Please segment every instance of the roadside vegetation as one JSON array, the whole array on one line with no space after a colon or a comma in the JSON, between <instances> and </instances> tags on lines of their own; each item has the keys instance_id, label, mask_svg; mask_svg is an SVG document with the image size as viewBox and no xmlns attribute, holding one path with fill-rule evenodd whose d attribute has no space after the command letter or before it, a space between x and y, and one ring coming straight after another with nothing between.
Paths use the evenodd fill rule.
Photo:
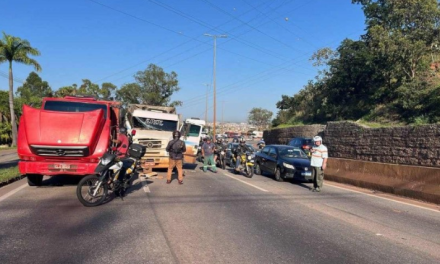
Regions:
<instances>
[{"instance_id":1,"label":"roadside vegetation","mask_svg":"<svg viewBox=\"0 0 440 264\"><path fill-rule=\"evenodd\" d=\"M319 73L314 80L310 80L299 92L292 96L283 95L277 104L278 112L272 123L273 126L303 124L324 123L328 121L355 120L373 127L394 126L409 124L419 125L440 122L440 51L440 14L439 3L435 0L351 0L355 4L361 4L366 20L366 32L357 40L345 39L336 50L325 48L318 50L311 58L313 65L319 69Z\"/></svg>"},{"instance_id":2,"label":"roadside vegetation","mask_svg":"<svg viewBox=\"0 0 440 264\"><path fill-rule=\"evenodd\" d=\"M0 184L12 180L12 179L20 177L20 173L17 166L14 167L1 169L0 170Z\"/></svg>"}]
</instances>

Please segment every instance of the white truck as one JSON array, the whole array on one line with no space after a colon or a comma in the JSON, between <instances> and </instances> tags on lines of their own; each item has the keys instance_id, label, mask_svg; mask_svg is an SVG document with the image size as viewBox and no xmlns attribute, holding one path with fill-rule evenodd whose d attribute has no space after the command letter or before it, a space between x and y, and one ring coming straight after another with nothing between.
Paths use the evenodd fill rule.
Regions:
<instances>
[{"instance_id":1,"label":"white truck","mask_svg":"<svg viewBox=\"0 0 440 264\"><path fill-rule=\"evenodd\" d=\"M185 163L195 163L200 146L201 139L203 138L203 134L204 128L206 124L204 120L200 120L199 118L187 118L183 124L181 130L182 137L186 144L187 150L185 154Z\"/></svg>"},{"instance_id":2,"label":"white truck","mask_svg":"<svg viewBox=\"0 0 440 264\"><path fill-rule=\"evenodd\" d=\"M169 156L165 149L168 143L172 138L172 132L179 129L179 116L174 107L168 107L134 104L129 104L126 119L126 125L129 132L133 129L137 131L133 138L133 142L146 146L147 150L145 155L142 159L143 167L147 167L152 169L161 168L168 168L169 160Z\"/></svg>"}]
</instances>

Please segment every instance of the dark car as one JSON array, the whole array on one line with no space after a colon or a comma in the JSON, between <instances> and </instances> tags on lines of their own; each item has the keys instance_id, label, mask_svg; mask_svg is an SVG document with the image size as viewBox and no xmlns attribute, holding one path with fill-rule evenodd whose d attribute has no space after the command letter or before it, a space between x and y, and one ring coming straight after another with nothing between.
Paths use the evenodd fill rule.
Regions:
<instances>
[{"instance_id":1,"label":"dark car","mask_svg":"<svg viewBox=\"0 0 440 264\"><path fill-rule=\"evenodd\" d=\"M226 164L230 166L231 167L235 167L235 165L232 161L232 156L235 151L235 150L239 144L240 143L228 143L226 151ZM250 144L246 144L251 150L252 154L254 155L255 151L254 147Z\"/></svg>"},{"instance_id":2,"label":"dark car","mask_svg":"<svg viewBox=\"0 0 440 264\"><path fill-rule=\"evenodd\" d=\"M310 164L310 160L305 152L301 148L297 147L282 145L268 145L255 155L255 174L269 173L274 175L276 181L282 181L285 179L293 179L306 180L308 181L313 180L313 171Z\"/></svg>"},{"instance_id":3,"label":"dark car","mask_svg":"<svg viewBox=\"0 0 440 264\"><path fill-rule=\"evenodd\" d=\"M297 137L296 138L292 138L287 145L296 147L301 148L310 158L310 150L313 146L313 139L309 138Z\"/></svg>"}]
</instances>

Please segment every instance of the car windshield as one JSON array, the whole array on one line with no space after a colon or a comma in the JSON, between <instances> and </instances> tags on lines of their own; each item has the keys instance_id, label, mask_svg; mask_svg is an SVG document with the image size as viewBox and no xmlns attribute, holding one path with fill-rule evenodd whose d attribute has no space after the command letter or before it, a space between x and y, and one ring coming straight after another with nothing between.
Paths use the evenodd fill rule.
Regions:
<instances>
[{"instance_id":1,"label":"car windshield","mask_svg":"<svg viewBox=\"0 0 440 264\"><path fill-rule=\"evenodd\" d=\"M250 148L251 151L254 152L255 152L255 151L254 147L250 144L246 144L247 147ZM236 144L232 144L232 150L235 150L237 148L238 144L239 143L234 143Z\"/></svg>"},{"instance_id":2,"label":"car windshield","mask_svg":"<svg viewBox=\"0 0 440 264\"><path fill-rule=\"evenodd\" d=\"M107 106L103 104L84 103L80 102L57 101L46 101L44 105L44 110L54 111L65 112L87 112L96 110L101 109L104 111L104 117L107 118Z\"/></svg>"},{"instance_id":3,"label":"car windshield","mask_svg":"<svg viewBox=\"0 0 440 264\"><path fill-rule=\"evenodd\" d=\"M290 147L280 147L279 149L278 147L279 154L281 157L286 158L307 158L307 156L300 148Z\"/></svg>"},{"instance_id":4,"label":"car windshield","mask_svg":"<svg viewBox=\"0 0 440 264\"><path fill-rule=\"evenodd\" d=\"M168 120L164 120L148 118L139 117L133 116L133 128L162 131L167 131L171 132L177 130L177 121Z\"/></svg>"}]
</instances>

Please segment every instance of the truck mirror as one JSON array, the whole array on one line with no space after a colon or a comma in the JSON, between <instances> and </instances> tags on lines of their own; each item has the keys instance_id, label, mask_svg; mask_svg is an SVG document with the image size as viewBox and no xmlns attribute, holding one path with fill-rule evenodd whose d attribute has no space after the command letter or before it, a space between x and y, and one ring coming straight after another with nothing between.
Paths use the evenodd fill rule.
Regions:
<instances>
[{"instance_id":1,"label":"truck mirror","mask_svg":"<svg viewBox=\"0 0 440 264\"><path fill-rule=\"evenodd\" d=\"M136 130L132 130L131 133L132 136L135 136L136 134Z\"/></svg>"}]
</instances>

